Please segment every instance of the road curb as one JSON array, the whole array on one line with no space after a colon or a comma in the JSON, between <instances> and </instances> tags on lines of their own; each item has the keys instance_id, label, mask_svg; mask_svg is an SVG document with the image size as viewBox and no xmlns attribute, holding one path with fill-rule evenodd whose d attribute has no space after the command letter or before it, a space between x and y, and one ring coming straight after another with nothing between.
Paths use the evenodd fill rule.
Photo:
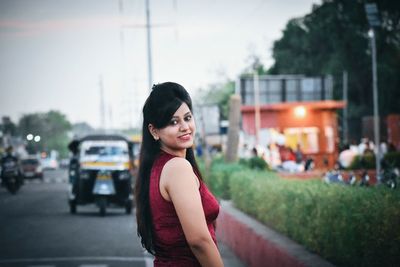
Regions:
<instances>
[{"instance_id":1,"label":"road curb","mask_svg":"<svg viewBox=\"0 0 400 267\"><path fill-rule=\"evenodd\" d=\"M221 201L221 209L217 223L217 235L219 239L232 249L233 252L245 263L250 267L282 266L293 267L333 267L335 266L315 254L309 252L305 248L279 233L269 228L235 208L230 201Z\"/></svg>"}]
</instances>

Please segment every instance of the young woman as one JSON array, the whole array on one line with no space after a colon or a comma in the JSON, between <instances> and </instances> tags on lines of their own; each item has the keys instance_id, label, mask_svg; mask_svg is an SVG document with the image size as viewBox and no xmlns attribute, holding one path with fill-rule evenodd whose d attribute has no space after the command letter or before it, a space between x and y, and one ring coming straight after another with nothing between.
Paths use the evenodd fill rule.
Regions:
<instances>
[{"instance_id":1,"label":"young woman","mask_svg":"<svg viewBox=\"0 0 400 267\"><path fill-rule=\"evenodd\" d=\"M154 267L172 266L176 267L205 266L209 267L224 266L216 244L214 224L219 212L219 206L217 201L207 188L203 182L195 160L192 147L196 128L192 112L192 105L190 97L186 90L180 85L171 82L155 85L143 108L143 123L139 170L135 186L136 208L138 231L143 247L155 256Z\"/></svg>"}]
</instances>

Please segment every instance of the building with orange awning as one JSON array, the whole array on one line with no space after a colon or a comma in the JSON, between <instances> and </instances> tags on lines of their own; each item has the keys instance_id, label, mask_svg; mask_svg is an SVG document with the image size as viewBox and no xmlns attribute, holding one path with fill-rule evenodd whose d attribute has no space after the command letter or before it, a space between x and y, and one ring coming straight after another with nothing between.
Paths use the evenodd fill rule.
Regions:
<instances>
[{"instance_id":1,"label":"building with orange awning","mask_svg":"<svg viewBox=\"0 0 400 267\"><path fill-rule=\"evenodd\" d=\"M333 100L333 80L330 76L318 77L307 77L303 75L266 75L262 76L245 76L240 78L239 90L242 100L241 112L242 116L242 128L245 134L254 137L255 145L266 146L276 141L273 137L279 135L284 137L284 145L295 150L298 144L306 157L313 159L317 168L327 167L331 168L335 164L338 154L338 144L339 140L337 116L336 111L345 107L345 102Z\"/></svg>"}]
</instances>

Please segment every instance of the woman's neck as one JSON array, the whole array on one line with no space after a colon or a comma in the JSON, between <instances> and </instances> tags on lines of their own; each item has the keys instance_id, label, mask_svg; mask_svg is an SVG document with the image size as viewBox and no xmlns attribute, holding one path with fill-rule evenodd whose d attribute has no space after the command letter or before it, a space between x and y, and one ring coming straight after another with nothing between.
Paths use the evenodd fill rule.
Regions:
<instances>
[{"instance_id":1,"label":"woman's neck","mask_svg":"<svg viewBox=\"0 0 400 267\"><path fill-rule=\"evenodd\" d=\"M183 158L186 158L186 149L180 150L172 150L168 148L162 147L161 146L160 150L168 154Z\"/></svg>"}]
</instances>

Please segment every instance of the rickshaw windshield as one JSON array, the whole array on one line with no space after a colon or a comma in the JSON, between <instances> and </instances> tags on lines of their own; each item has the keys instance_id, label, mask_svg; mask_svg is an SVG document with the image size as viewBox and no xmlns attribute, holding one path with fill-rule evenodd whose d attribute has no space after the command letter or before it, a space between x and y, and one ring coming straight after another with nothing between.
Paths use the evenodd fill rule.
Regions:
<instances>
[{"instance_id":1,"label":"rickshaw windshield","mask_svg":"<svg viewBox=\"0 0 400 267\"><path fill-rule=\"evenodd\" d=\"M81 146L81 158L91 158L93 159L97 157L119 157L126 158L129 156L128 149L128 143L121 141L84 141Z\"/></svg>"},{"instance_id":2,"label":"rickshaw windshield","mask_svg":"<svg viewBox=\"0 0 400 267\"><path fill-rule=\"evenodd\" d=\"M85 155L92 155L111 156L126 155L128 154L128 150L121 147L113 146L93 146L88 148L84 151Z\"/></svg>"}]
</instances>

